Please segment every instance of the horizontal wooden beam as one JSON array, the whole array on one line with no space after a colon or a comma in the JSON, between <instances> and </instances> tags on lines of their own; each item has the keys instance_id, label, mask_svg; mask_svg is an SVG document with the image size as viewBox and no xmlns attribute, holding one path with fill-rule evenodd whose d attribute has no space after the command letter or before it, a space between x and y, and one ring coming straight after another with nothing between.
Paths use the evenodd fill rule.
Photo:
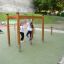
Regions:
<instances>
[{"instance_id":1,"label":"horizontal wooden beam","mask_svg":"<svg viewBox=\"0 0 64 64\"><path fill-rule=\"evenodd\" d=\"M9 16L9 19L16 19L18 17L14 16Z\"/></svg>"},{"instance_id":2,"label":"horizontal wooden beam","mask_svg":"<svg viewBox=\"0 0 64 64\"><path fill-rule=\"evenodd\" d=\"M44 16L20 16L19 14L19 18L22 19L31 19L38 18L42 18ZM9 19L16 19L18 17L14 16L8 16Z\"/></svg>"},{"instance_id":3,"label":"horizontal wooden beam","mask_svg":"<svg viewBox=\"0 0 64 64\"><path fill-rule=\"evenodd\" d=\"M20 16L20 19L31 19L38 18L42 18L42 16Z\"/></svg>"}]
</instances>

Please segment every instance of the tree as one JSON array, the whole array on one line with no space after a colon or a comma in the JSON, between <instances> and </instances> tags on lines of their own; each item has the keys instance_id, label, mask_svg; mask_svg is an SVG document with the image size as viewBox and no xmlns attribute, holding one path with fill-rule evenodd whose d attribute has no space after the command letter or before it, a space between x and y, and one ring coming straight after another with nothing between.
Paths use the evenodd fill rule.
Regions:
<instances>
[{"instance_id":1,"label":"tree","mask_svg":"<svg viewBox=\"0 0 64 64\"><path fill-rule=\"evenodd\" d=\"M41 0L33 0L33 3L35 12L40 12L42 8L42 4Z\"/></svg>"},{"instance_id":2,"label":"tree","mask_svg":"<svg viewBox=\"0 0 64 64\"><path fill-rule=\"evenodd\" d=\"M64 0L33 0L33 3L35 12L42 12L42 10L46 10L45 11L49 10L53 12L55 12L55 10L60 11L64 9Z\"/></svg>"},{"instance_id":3,"label":"tree","mask_svg":"<svg viewBox=\"0 0 64 64\"><path fill-rule=\"evenodd\" d=\"M35 12L41 12L43 10L47 11L49 8L49 0L33 0L33 3Z\"/></svg>"},{"instance_id":4,"label":"tree","mask_svg":"<svg viewBox=\"0 0 64 64\"><path fill-rule=\"evenodd\" d=\"M58 0L57 5L57 9L60 11L64 9L64 1L62 0Z\"/></svg>"},{"instance_id":5,"label":"tree","mask_svg":"<svg viewBox=\"0 0 64 64\"><path fill-rule=\"evenodd\" d=\"M43 3L42 6L42 10L43 10L47 11L49 8L49 7L48 3Z\"/></svg>"}]
</instances>

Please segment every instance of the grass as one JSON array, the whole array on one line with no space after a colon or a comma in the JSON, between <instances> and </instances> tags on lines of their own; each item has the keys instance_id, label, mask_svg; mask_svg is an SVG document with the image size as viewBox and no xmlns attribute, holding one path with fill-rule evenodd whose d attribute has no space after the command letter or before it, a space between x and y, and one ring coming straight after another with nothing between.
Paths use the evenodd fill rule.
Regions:
<instances>
[{"instance_id":1,"label":"grass","mask_svg":"<svg viewBox=\"0 0 64 64\"><path fill-rule=\"evenodd\" d=\"M59 23L60 20L60 23L64 22L64 17L56 16L44 16L45 25L46 24L55 24Z\"/></svg>"},{"instance_id":2,"label":"grass","mask_svg":"<svg viewBox=\"0 0 64 64\"><path fill-rule=\"evenodd\" d=\"M64 22L64 18L63 17L55 16L49 16L45 15L44 18L44 23L47 24L54 24L55 23L56 24L60 22L60 23L63 22ZM6 21L6 14L8 13L0 13L0 21ZM33 16L42 16L40 14L28 13L26 14L22 14L22 15ZM42 22L42 20L40 19L34 19L34 23L41 24ZM9 13L9 15L13 15L12 16L17 14L13 13ZM21 13L19 14L21 15Z\"/></svg>"},{"instance_id":3,"label":"grass","mask_svg":"<svg viewBox=\"0 0 64 64\"><path fill-rule=\"evenodd\" d=\"M6 14L8 14L8 12L5 13L1 12L0 13L0 21L5 21L6 19ZM9 15L15 15L15 13L9 13Z\"/></svg>"},{"instance_id":4,"label":"grass","mask_svg":"<svg viewBox=\"0 0 64 64\"><path fill-rule=\"evenodd\" d=\"M63 49L64 51L64 34L57 33L53 33L52 37L49 32L45 32L44 36L45 34L44 38L45 36L44 41L45 42L42 42L41 37L41 31L35 31L33 42L33 44L31 47L29 43L30 43L28 39L25 37L25 44L22 52L20 52L18 51L17 42L17 37L16 39L17 36L15 31L14 28L10 27L11 28L10 32L11 36L11 45L12 46L8 47L7 38L7 33L5 32L7 32L5 28L6 28L6 27L2 29L4 32L4 34L0 34L0 63L3 64L57 64L57 63L59 59L59 57L61 57L64 53Z\"/></svg>"}]
</instances>

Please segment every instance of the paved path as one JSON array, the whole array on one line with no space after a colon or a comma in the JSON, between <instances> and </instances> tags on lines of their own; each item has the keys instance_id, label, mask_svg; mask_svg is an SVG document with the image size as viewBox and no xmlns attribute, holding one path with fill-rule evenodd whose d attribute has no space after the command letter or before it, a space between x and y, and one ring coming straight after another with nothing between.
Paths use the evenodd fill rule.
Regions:
<instances>
[{"instance_id":1,"label":"paved path","mask_svg":"<svg viewBox=\"0 0 64 64\"><path fill-rule=\"evenodd\" d=\"M64 31L62 30L58 30L54 29L53 32L60 33L64 33ZM51 29L44 29L44 31L51 32ZM35 30L40 30L41 31L43 29L39 28L35 28Z\"/></svg>"}]
</instances>

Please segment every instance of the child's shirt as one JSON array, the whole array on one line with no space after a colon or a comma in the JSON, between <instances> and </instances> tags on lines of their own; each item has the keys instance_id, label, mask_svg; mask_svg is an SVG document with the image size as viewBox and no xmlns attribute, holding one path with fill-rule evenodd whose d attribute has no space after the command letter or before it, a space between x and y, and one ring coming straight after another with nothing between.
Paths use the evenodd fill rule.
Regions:
<instances>
[{"instance_id":1,"label":"child's shirt","mask_svg":"<svg viewBox=\"0 0 64 64\"><path fill-rule=\"evenodd\" d=\"M24 34L24 26L20 26L20 32L23 32Z\"/></svg>"}]
</instances>

